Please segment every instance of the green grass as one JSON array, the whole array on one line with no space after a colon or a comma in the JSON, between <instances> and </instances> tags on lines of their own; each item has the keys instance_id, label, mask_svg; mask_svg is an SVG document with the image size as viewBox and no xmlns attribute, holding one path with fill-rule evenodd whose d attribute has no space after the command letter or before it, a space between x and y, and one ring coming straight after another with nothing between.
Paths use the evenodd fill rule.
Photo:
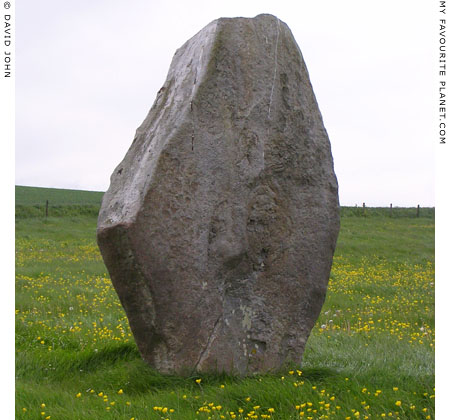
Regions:
<instances>
[{"instance_id":1,"label":"green grass","mask_svg":"<svg viewBox=\"0 0 450 420\"><path fill-rule=\"evenodd\" d=\"M186 377L160 374L146 365L139 356L123 310L111 284L95 242L96 216L33 217L16 219L16 419L125 419L221 419L269 418L274 419L375 419L379 418L418 419L434 418L434 218L392 217L380 214L375 217L343 217L326 302L307 345L302 366L286 367L282 372L246 378L215 374Z\"/></svg>"},{"instance_id":2,"label":"green grass","mask_svg":"<svg viewBox=\"0 0 450 420\"><path fill-rule=\"evenodd\" d=\"M95 205L99 206L104 193L99 192L79 190L61 189L36 187L16 186L15 189L15 197L16 205L45 205L47 199L49 204L60 205Z\"/></svg>"},{"instance_id":3,"label":"green grass","mask_svg":"<svg viewBox=\"0 0 450 420\"><path fill-rule=\"evenodd\" d=\"M76 190L45 188L37 187L15 186L16 218L45 217L47 210L48 216L55 217L63 217L84 215L85 216L96 216L100 208L103 192L99 192Z\"/></svg>"},{"instance_id":4,"label":"green grass","mask_svg":"<svg viewBox=\"0 0 450 420\"><path fill-rule=\"evenodd\" d=\"M35 187L19 186L15 186L16 204L16 218L45 217L46 211L46 201L48 201L48 215L52 217L62 217L83 215L86 216L94 216L98 214L104 192ZM341 218L354 217L363 217L367 218L380 217L388 217L393 219L402 218L417 218L417 208L409 208L395 207L391 209L379 207L366 207L368 208L341 206ZM434 220L435 214L435 208L420 208L419 214L420 218L428 218Z\"/></svg>"},{"instance_id":5,"label":"green grass","mask_svg":"<svg viewBox=\"0 0 450 420\"><path fill-rule=\"evenodd\" d=\"M435 215L435 209L428 207L420 207L419 212L419 217L417 207L393 207L392 209L384 207L355 207L341 206L341 217L380 217L401 218L429 218L434 219Z\"/></svg>"}]
</instances>

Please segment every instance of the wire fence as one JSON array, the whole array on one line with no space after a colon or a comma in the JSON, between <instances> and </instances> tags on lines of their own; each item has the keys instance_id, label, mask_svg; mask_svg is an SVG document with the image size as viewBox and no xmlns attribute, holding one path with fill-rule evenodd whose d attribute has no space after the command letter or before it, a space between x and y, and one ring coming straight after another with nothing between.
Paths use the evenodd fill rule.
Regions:
<instances>
[{"instance_id":1,"label":"wire fence","mask_svg":"<svg viewBox=\"0 0 450 420\"><path fill-rule=\"evenodd\" d=\"M387 207L367 207L364 202L363 205L351 207L347 206L341 206L340 211L341 217L380 217L403 218L426 218L435 219L435 207L422 207L418 204L417 207L398 207L391 204Z\"/></svg>"},{"instance_id":2,"label":"wire fence","mask_svg":"<svg viewBox=\"0 0 450 420\"><path fill-rule=\"evenodd\" d=\"M98 216L100 208L100 204L52 204L51 200L46 200L45 204L17 204L15 208L16 212L16 218L43 217L86 216ZM347 217L379 217L402 218L425 218L434 219L435 215L435 207L422 207L419 205L416 207L398 207L390 205L389 207L369 207L364 204L361 206L340 206L340 215L342 218Z\"/></svg>"}]
</instances>

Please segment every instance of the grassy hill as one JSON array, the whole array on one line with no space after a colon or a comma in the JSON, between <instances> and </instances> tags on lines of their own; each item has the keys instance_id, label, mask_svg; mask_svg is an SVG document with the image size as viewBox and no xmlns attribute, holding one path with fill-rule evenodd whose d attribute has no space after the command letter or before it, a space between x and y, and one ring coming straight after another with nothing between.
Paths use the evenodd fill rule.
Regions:
<instances>
[{"instance_id":1,"label":"grassy hill","mask_svg":"<svg viewBox=\"0 0 450 420\"><path fill-rule=\"evenodd\" d=\"M101 202L104 192L64 189L20 186L15 186L16 200L16 218L37 217L45 217L46 211L46 202L48 199L48 216L55 217L81 215L97 215L100 208ZM341 206L341 217L372 217L413 218L417 218L417 208L394 207L392 210L386 207L355 207ZM435 213L435 208L421 208L419 214L421 218L427 218L434 219Z\"/></svg>"},{"instance_id":2,"label":"grassy hill","mask_svg":"<svg viewBox=\"0 0 450 420\"><path fill-rule=\"evenodd\" d=\"M45 205L47 199L50 205L95 205L100 206L104 192L50 188L19 186L15 186L15 197L16 205Z\"/></svg>"},{"instance_id":3,"label":"grassy hill","mask_svg":"<svg viewBox=\"0 0 450 420\"><path fill-rule=\"evenodd\" d=\"M96 216L100 208L103 192L63 189L48 188L21 186L15 186L16 218L39 217L45 217L47 210L48 216L55 217L81 215L89 215ZM48 210L46 203L48 200Z\"/></svg>"}]
</instances>

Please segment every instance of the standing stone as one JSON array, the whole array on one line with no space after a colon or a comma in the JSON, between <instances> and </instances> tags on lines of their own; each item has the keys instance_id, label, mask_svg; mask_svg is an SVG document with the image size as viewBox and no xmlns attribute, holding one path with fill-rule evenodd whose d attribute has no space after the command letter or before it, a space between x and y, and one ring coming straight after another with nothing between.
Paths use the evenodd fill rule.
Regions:
<instances>
[{"instance_id":1,"label":"standing stone","mask_svg":"<svg viewBox=\"0 0 450 420\"><path fill-rule=\"evenodd\" d=\"M142 356L150 365L163 372L222 371L244 374L278 369L287 361L300 363L307 339L323 305L339 227L338 191L329 141L301 53L287 25L272 15L260 15L254 18L223 18L213 21L176 51L167 78L143 124L139 127L130 149L111 177L111 184L103 199L97 230L99 246Z\"/></svg>"}]
</instances>

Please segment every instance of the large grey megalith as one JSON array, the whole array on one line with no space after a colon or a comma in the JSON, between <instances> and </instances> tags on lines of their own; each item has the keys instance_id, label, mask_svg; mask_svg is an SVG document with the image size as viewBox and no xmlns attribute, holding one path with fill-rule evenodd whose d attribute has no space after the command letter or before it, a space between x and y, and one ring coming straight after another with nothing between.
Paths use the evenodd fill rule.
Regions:
<instances>
[{"instance_id":1,"label":"large grey megalith","mask_svg":"<svg viewBox=\"0 0 450 420\"><path fill-rule=\"evenodd\" d=\"M330 144L301 53L287 25L272 15L265 14L252 18L223 18L213 21L176 51L165 82L125 157L112 174L110 187L104 196L98 222L98 243L113 284L124 308L141 355L150 365L163 372L222 371L241 374L276 370L286 362L300 363L307 339L324 302L339 226L338 186L334 172Z\"/></svg>"}]
</instances>

